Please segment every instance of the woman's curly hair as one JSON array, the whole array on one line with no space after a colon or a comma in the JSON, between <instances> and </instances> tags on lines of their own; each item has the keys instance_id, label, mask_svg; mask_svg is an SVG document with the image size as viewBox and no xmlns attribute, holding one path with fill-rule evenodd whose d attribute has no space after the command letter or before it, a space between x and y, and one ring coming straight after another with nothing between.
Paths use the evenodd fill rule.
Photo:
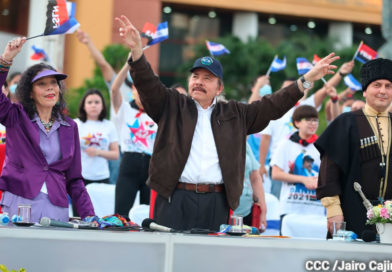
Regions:
<instances>
[{"instance_id":1,"label":"woman's curly hair","mask_svg":"<svg viewBox=\"0 0 392 272\"><path fill-rule=\"evenodd\" d=\"M19 102L24 108L30 119L32 119L37 112L35 103L31 96L33 84L32 81L35 76L40 72L44 70L51 70L56 71L52 66L42 63L31 66L27 69L22 75L20 80L17 86L16 92L16 96ZM56 119L59 117L64 118L63 113L66 107L64 96L65 89L64 85L61 81L57 80L59 87L59 100L53 108L52 111L52 118Z\"/></svg>"}]
</instances>

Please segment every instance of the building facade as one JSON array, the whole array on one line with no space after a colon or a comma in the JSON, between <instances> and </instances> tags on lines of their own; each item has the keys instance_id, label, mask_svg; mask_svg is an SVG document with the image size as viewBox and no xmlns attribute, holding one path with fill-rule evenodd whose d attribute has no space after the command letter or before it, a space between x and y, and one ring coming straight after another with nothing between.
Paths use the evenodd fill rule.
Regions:
<instances>
[{"instance_id":1,"label":"building facade","mask_svg":"<svg viewBox=\"0 0 392 272\"><path fill-rule=\"evenodd\" d=\"M98 49L102 50L107 45L121 42L114 18L123 14L128 16L138 29L142 29L145 22L150 22L156 25L162 21L169 21L169 39L162 44L153 46L145 52L155 71L163 76L169 84L174 75L170 71L182 61L193 57L189 44L204 43L206 39L213 40L227 34L233 34L245 41L250 37L264 37L274 44L278 44L289 33L297 31L307 31L334 38L338 47L350 46L362 40L377 50L383 43L380 27L382 19L382 0L217 0L107 0L74 0L76 4L76 18L81 25L81 29L87 32ZM76 87L81 85L85 78L91 77L93 73L94 63L85 45L79 43L74 35L59 35L33 39L28 41L26 48L16 60L13 69L21 71L34 62L30 58L32 45L43 48L49 55L50 63L69 75L67 87ZM10 38L22 35L29 37L42 33L45 27L46 15L46 1L38 0L0 0L0 40L3 47Z\"/></svg>"}]
</instances>

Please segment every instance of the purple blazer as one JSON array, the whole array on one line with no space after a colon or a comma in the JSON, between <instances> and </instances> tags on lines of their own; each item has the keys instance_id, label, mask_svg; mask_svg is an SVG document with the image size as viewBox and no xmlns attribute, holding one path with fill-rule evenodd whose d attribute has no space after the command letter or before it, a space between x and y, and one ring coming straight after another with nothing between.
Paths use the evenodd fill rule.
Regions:
<instances>
[{"instance_id":1,"label":"purple blazer","mask_svg":"<svg viewBox=\"0 0 392 272\"><path fill-rule=\"evenodd\" d=\"M40 139L38 126L30 120L22 105L11 103L5 95L0 91L0 123L6 127L7 134L6 145L6 154L2 174L0 178L0 190L8 191L14 194L25 198L32 199L39 194L45 180L49 199L55 206L68 207L68 199L67 194L69 194L79 214L83 218L91 215L95 215L92 203L84 185L81 173L81 163L80 146L77 125L73 120L67 117L64 120L68 122L71 126L60 126L58 132L61 151L62 155L61 159L50 164L48 164L40 148ZM0 87L3 86L7 76L7 73L0 72Z\"/></svg>"}]
</instances>

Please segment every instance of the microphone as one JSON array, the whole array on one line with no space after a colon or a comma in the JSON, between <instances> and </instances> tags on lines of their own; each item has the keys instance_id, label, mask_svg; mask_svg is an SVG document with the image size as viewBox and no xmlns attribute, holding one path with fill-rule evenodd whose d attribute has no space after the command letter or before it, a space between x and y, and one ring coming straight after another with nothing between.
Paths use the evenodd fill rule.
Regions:
<instances>
[{"instance_id":1,"label":"microphone","mask_svg":"<svg viewBox=\"0 0 392 272\"><path fill-rule=\"evenodd\" d=\"M375 231L369 230L364 230L362 233L362 240L365 242L372 242L377 240L377 236Z\"/></svg>"},{"instance_id":2,"label":"microphone","mask_svg":"<svg viewBox=\"0 0 392 272\"><path fill-rule=\"evenodd\" d=\"M354 190L358 192L361 197L363 201L363 205L365 206L366 210L369 210L373 208L373 206L370 202L365 196L361 189L361 185L357 182L354 182L353 187L354 185Z\"/></svg>"},{"instance_id":3,"label":"microphone","mask_svg":"<svg viewBox=\"0 0 392 272\"><path fill-rule=\"evenodd\" d=\"M155 221L149 218L145 218L142 223L142 227L147 229L159 231L164 232L177 232L174 229L157 224Z\"/></svg>"},{"instance_id":4,"label":"microphone","mask_svg":"<svg viewBox=\"0 0 392 272\"><path fill-rule=\"evenodd\" d=\"M47 217L42 217L40 220L40 224L45 227L53 226L54 227L72 228L78 228L78 225L76 224L64 222L59 221L51 219Z\"/></svg>"},{"instance_id":5,"label":"microphone","mask_svg":"<svg viewBox=\"0 0 392 272\"><path fill-rule=\"evenodd\" d=\"M85 229L98 229L98 227L87 225L83 225L72 223L65 222L59 221L46 217L42 217L40 221L40 224L45 227L50 227L48 226L57 227L66 228Z\"/></svg>"}]
</instances>

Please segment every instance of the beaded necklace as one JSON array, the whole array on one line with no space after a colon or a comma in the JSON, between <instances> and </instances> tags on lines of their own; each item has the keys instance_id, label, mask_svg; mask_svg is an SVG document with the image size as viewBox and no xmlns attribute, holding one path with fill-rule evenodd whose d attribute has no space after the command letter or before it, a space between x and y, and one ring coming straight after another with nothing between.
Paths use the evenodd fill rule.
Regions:
<instances>
[{"instance_id":1,"label":"beaded necklace","mask_svg":"<svg viewBox=\"0 0 392 272\"><path fill-rule=\"evenodd\" d=\"M40 120L41 123L44 127L47 133L48 132L49 132L51 128L53 125L53 118L50 119L49 122L46 122L42 121L41 117Z\"/></svg>"}]
</instances>

